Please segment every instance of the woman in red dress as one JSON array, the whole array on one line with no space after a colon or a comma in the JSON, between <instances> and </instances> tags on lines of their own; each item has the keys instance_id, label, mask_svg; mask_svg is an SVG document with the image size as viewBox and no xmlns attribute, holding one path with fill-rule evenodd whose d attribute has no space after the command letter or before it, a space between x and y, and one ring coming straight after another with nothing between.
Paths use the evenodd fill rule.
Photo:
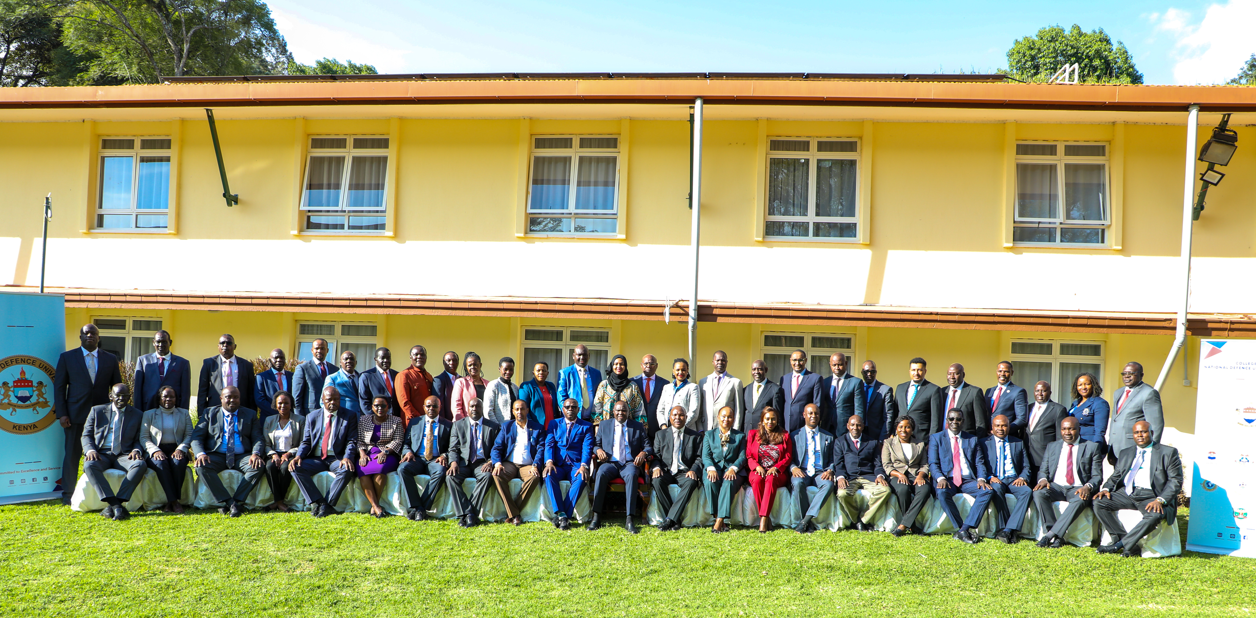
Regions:
<instances>
[{"instance_id":1,"label":"woman in red dress","mask_svg":"<svg viewBox=\"0 0 1256 618\"><path fill-rule=\"evenodd\" d=\"M750 431L747 437L747 464L750 470L749 478L760 517L759 532L766 533L769 528L769 515L776 489L788 486L789 480L788 469L793 451L790 437L780 424L780 413L771 406L766 406L763 411L759 427Z\"/></svg>"}]
</instances>

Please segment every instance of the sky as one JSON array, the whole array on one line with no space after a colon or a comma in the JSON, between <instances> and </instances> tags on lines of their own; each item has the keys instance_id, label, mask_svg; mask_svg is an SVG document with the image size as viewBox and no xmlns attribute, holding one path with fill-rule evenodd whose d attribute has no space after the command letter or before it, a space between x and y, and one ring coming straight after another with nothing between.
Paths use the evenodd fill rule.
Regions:
<instances>
[{"instance_id":1,"label":"sky","mask_svg":"<svg viewBox=\"0 0 1256 618\"><path fill-rule=\"evenodd\" d=\"M1126 45L1148 84L1211 84L1233 79L1256 49L1256 0L1149 0L1120 2L1060 0L1045 2L907 2L891 0L867 2L795 0L789 3L735 0L640 0L622 3L603 2L466 0L434 2L426 0L268 0L274 18L297 61L310 64L324 56L374 65L381 73L536 72L816 72L875 73L995 72L1006 67L1006 52L1017 38L1034 35L1040 27L1080 25L1086 31L1101 29Z\"/></svg>"}]
</instances>

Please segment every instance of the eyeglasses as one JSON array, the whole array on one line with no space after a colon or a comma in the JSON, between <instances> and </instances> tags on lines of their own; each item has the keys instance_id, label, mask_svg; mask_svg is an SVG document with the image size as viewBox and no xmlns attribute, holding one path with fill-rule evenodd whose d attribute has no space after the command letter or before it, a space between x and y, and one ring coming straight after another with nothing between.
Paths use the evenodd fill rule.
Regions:
<instances>
[{"instance_id":1,"label":"eyeglasses","mask_svg":"<svg viewBox=\"0 0 1256 618\"><path fill-rule=\"evenodd\" d=\"M1119 375L1126 376L1131 376L1138 375L1134 372L1123 372Z\"/></svg>"},{"instance_id":2,"label":"eyeglasses","mask_svg":"<svg viewBox=\"0 0 1256 618\"><path fill-rule=\"evenodd\" d=\"M578 406L574 405L567 405L563 406L563 409L578 409Z\"/></svg>"}]
</instances>

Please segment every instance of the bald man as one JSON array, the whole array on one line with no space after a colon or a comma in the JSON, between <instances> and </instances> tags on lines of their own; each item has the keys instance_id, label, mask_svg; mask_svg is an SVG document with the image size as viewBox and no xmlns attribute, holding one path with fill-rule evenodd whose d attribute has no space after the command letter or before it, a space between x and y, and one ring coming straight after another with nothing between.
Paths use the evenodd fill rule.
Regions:
<instances>
[{"instance_id":1,"label":"bald man","mask_svg":"<svg viewBox=\"0 0 1256 618\"><path fill-rule=\"evenodd\" d=\"M642 373L633 379L642 394L644 402L644 408L651 419L655 416L651 413L656 411L665 386L670 382L667 378L657 375L658 363L657 358L651 354L647 354L642 357L640 365ZM653 443L655 433L659 428L659 423L645 422L647 433L647 441Z\"/></svg>"},{"instance_id":2,"label":"bald man","mask_svg":"<svg viewBox=\"0 0 1256 618\"><path fill-rule=\"evenodd\" d=\"M847 423L851 416L858 415L865 418L866 426L865 408L866 400L861 395L860 380L849 373L850 360L844 353L833 353L828 360L832 375L824 380L820 404L821 426L828 431L836 435L846 431ZM880 434L883 423L875 425L876 434Z\"/></svg>"},{"instance_id":3,"label":"bald man","mask_svg":"<svg viewBox=\"0 0 1256 618\"><path fill-rule=\"evenodd\" d=\"M1033 497L1038 514L1047 532L1038 542L1038 548L1061 548L1068 529L1082 510L1091 506L1091 501L1102 481L1102 461L1104 453L1103 445L1081 439L1079 421L1073 417L1065 417L1060 421L1059 428L1061 439L1050 444L1045 449L1041 466L1037 472ZM1053 503L1068 501L1067 509L1057 518Z\"/></svg>"},{"instance_id":4,"label":"bald man","mask_svg":"<svg viewBox=\"0 0 1256 618\"><path fill-rule=\"evenodd\" d=\"M258 414L263 421L270 416L278 414L273 407L273 400L276 393L283 391L293 395L293 384L294 376L293 372L285 370L287 360L284 350L279 347L271 351L269 358L270 368L255 377L255 389Z\"/></svg>"},{"instance_id":5,"label":"bald man","mask_svg":"<svg viewBox=\"0 0 1256 618\"><path fill-rule=\"evenodd\" d=\"M441 399L431 394L423 402L423 415L410 421L405 437L399 471L409 501L408 520L421 521L431 509L438 493L444 485L448 464L449 442L453 424L441 417ZM430 478L421 496L414 478L419 475L425 475Z\"/></svg>"},{"instance_id":6,"label":"bald man","mask_svg":"<svg viewBox=\"0 0 1256 618\"><path fill-rule=\"evenodd\" d=\"M1183 482L1183 472L1180 457L1176 448L1156 443L1152 425L1147 421L1138 421L1132 426L1132 445L1119 454L1114 471L1095 498L1094 512L1113 542L1096 548L1098 553L1121 553L1126 557L1141 557L1140 541L1162 521L1173 521L1176 515L1176 499ZM1120 510L1135 510L1143 519L1128 532L1117 517Z\"/></svg>"},{"instance_id":7,"label":"bald man","mask_svg":"<svg viewBox=\"0 0 1256 618\"><path fill-rule=\"evenodd\" d=\"M306 418L307 424L297 455L289 464L289 469L307 503L314 518L321 518L337 513L336 505L356 468L354 457L357 452L358 414L341 408L341 395L337 386L325 386L322 393L322 408L313 412ZM332 472L334 479L326 495L313 483L313 477L320 472Z\"/></svg>"}]
</instances>

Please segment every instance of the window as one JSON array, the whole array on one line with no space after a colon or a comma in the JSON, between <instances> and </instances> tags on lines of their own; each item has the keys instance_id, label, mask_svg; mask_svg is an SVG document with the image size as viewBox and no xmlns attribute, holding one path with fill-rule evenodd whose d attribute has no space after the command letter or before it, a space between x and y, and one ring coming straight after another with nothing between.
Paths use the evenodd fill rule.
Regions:
<instances>
[{"instance_id":1,"label":"window","mask_svg":"<svg viewBox=\"0 0 1256 618\"><path fill-rule=\"evenodd\" d=\"M769 143L765 237L780 239L856 239L858 231L858 171L859 143L855 140L800 138L770 138Z\"/></svg>"},{"instance_id":2,"label":"window","mask_svg":"<svg viewBox=\"0 0 1256 618\"><path fill-rule=\"evenodd\" d=\"M303 322L298 324L297 357L302 362L313 359L312 346L314 340L321 338L327 340L329 349L327 361L339 366L339 354L346 350L354 353L359 371L373 367L377 333L377 325L370 323Z\"/></svg>"},{"instance_id":3,"label":"window","mask_svg":"<svg viewBox=\"0 0 1256 618\"><path fill-rule=\"evenodd\" d=\"M389 141L388 136L316 136L310 138L309 149L301 208L304 212L304 231L378 232L386 229L386 189Z\"/></svg>"},{"instance_id":4,"label":"window","mask_svg":"<svg viewBox=\"0 0 1256 618\"><path fill-rule=\"evenodd\" d=\"M1104 245L1108 243L1108 228L1110 223L1108 185L1108 148L1106 144L1048 143L1034 143L1018 142L1016 146L1016 197L1013 239L1015 244L1059 244Z\"/></svg>"},{"instance_id":5,"label":"window","mask_svg":"<svg viewBox=\"0 0 1256 618\"><path fill-rule=\"evenodd\" d=\"M529 327L524 329L523 342L523 364L517 370L517 374L530 375L534 364L541 361L548 363L552 382L556 380L557 372L571 364L572 351L576 345L584 344L589 350L588 366L605 373L610 357L610 330L573 327ZM666 373L670 376L670 368Z\"/></svg>"},{"instance_id":6,"label":"window","mask_svg":"<svg viewBox=\"0 0 1256 618\"><path fill-rule=\"evenodd\" d=\"M101 139L98 203L95 228L103 230L163 230L167 228L170 175L171 137L107 137Z\"/></svg>"},{"instance_id":7,"label":"window","mask_svg":"<svg viewBox=\"0 0 1256 618\"><path fill-rule=\"evenodd\" d=\"M100 347L113 354L124 362L135 363L139 356L153 352L153 337L157 331L162 329L162 321L158 319L101 317L93 319L93 323L100 331Z\"/></svg>"},{"instance_id":8,"label":"window","mask_svg":"<svg viewBox=\"0 0 1256 618\"><path fill-rule=\"evenodd\" d=\"M1014 364L1015 374L1012 381L1027 389L1032 402L1034 385L1039 381L1045 381L1052 385L1052 400L1067 405L1071 400L1071 388L1074 380L1080 373L1089 373L1102 378L1103 342L1087 341L1014 340L1011 345L1011 360Z\"/></svg>"},{"instance_id":9,"label":"window","mask_svg":"<svg viewBox=\"0 0 1256 618\"><path fill-rule=\"evenodd\" d=\"M535 234L613 235L618 232L618 154L619 138L614 136L534 136L531 181L528 202L528 233Z\"/></svg>"},{"instance_id":10,"label":"window","mask_svg":"<svg viewBox=\"0 0 1256 618\"><path fill-rule=\"evenodd\" d=\"M834 353L841 352L846 354L849 360L848 370L852 375L859 376L853 360L854 336L845 334L791 333L764 333L762 354L768 369L768 378L775 380L793 371L788 359L795 350L802 349L807 353L810 370L826 378L832 375L829 365L829 358Z\"/></svg>"}]
</instances>

